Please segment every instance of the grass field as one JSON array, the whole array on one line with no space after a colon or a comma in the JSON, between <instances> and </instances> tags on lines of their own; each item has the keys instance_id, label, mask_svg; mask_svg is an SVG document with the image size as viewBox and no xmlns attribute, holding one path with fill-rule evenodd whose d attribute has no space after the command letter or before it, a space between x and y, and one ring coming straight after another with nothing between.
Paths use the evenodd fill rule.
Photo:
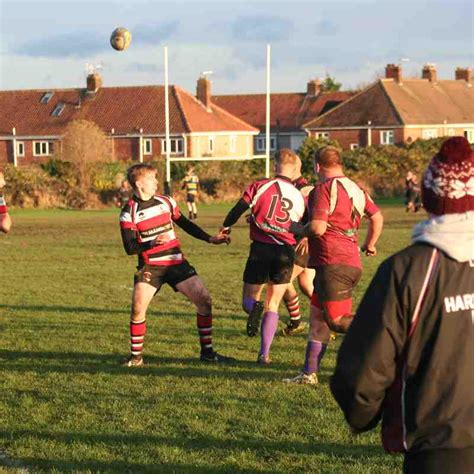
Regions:
<instances>
[{"instance_id":1,"label":"grass field","mask_svg":"<svg viewBox=\"0 0 474 474\"><path fill-rule=\"evenodd\" d=\"M0 471L28 468L32 471L129 472L260 472L383 473L400 471L401 458L383 454L378 432L352 437L327 387L340 338L327 350L318 387L285 386L280 379L298 372L302 364L306 336L275 339L272 355L275 364L265 369L255 365L259 340L244 336L245 321L240 308L241 276L248 249L247 228L242 224L234 227L232 245L215 247L193 239L179 231L185 253L205 281L214 300L214 345L218 351L239 359L235 366L210 366L197 361L199 350L193 306L167 287L155 298L148 315L148 331L145 343L146 367L135 369L120 368L119 363L128 352L129 307L135 258L126 256L121 246L116 209L89 212L24 210L13 212L14 228L7 236L0 235L0 390ZM423 216L406 215L401 205L391 202L384 206L386 225L376 258L364 258L365 273L355 297L358 301L378 264L389 255L408 244L412 225ZM202 206L199 224L214 233L230 205ZM304 301L302 310L306 320L308 306ZM288 318L282 307L282 319Z\"/></svg>"}]
</instances>

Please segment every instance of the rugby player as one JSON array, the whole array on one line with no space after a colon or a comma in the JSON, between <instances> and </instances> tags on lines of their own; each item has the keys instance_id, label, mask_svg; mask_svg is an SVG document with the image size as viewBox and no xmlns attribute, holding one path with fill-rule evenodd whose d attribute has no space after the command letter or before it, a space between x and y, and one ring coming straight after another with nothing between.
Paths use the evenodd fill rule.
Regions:
<instances>
[{"instance_id":1,"label":"rugby player","mask_svg":"<svg viewBox=\"0 0 474 474\"><path fill-rule=\"evenodd\" d=\"M127 178L133 190L133 196L123 208L120 217L121 236L125 250L129 255L138 254L138 266L135 274L132 300L130 330L131 342L131 353L123 365L134 367L143 365L142 353L146 328L146 311L152 299L165 282L176 291L180 292L196 305L197 313L197 325L201 349L200 360L206 362L226 362L235 360L214 352L212 341L212 304L209 292L195 270L184 257L174 227L175 223L193 237L215 245L231 242L228 235L211 236L195 224L182 215L175 200L169 196L156 194L158 183L156 177L156 170L151 164L139 163L128 168Z\"/></svg>"},{"instance_id":2,"label":"rugby player","mask_svg":"<svg viewBox=\"0 0 474 474\"><path fill-rule=\"evenodd\" d=\"M186 197L186 202L188 210L189 219L191 220L197 218L197 210L196 199L198 192L199 184L199 180L198 176L194 173L194 168L189 168L183 180L182 189L186 189L187 194Z\"/></svg>"},{"instance_id":3,"label":"rugby player","mask_svg":"<svg viewBox=\"0 0 474 474\"><path fill-rule=\"evenodd\" d=\"M309 238L309 266L315 269L316 273L310 311L310 329L303 371L296 378L284 379L285 382L309 384L318 384L317 373L328 344L331 330L338 332L346 332L353 318L352 309L352 292L361 277L361 263L357 237L362 217L366 216L369 221L366 239L361 249L369 256L376 254L376 243L382 231L383 219L381 212L366 192L344 175L342 159L338 148L327 146L318 150L315 154L315 171L319 176L321 181L309 195L309 223L298 233ZM298 231L298 225L292 225L292 230Z\"/></svg>"},{"instance_id":4,"label":"rugby player","mask_svg":"<svg viewBox=\"0 0 474 474\"><path fill-rule=\"evenodd\" d=\"M6 184L3 173L0 170L0 232L7 233L10 231L12 223L3 193L3 189Z\"/></svg>"},{"instance_id":5,"label":"rugby player","mask_svg":"<svg viewBox=\"0 0 474 474\"><path fill-rule=\"evenodd\" d=\"M248 336L257 336L262 315L264 311L261 327L261 343L257 363L265 365L270 364L270 348L278 326L278 307L291 279L295 255L295 237L289 230L291 221L300 221L304 213L304 200L300 192L293 186L292 181L298 176L301 163L299 157L290 149L282 149L275 154L275 177L257 181L247 187L242 197L226 216L219 235L225 235L247 209L251 210L250 223L250 238L252 242L243 277L243 309L248 314L247 331ZM260 297L264 286L267 285L265 303L260 302Z\"/></svg>"}]
</instances>

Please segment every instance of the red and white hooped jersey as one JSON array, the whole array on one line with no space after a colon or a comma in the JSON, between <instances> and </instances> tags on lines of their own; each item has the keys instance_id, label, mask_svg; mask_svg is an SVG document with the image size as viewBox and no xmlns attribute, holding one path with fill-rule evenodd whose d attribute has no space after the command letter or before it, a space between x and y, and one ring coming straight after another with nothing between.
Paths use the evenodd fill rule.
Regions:
<instances>
[{"instance_id":1,"label":"red and white hooped jersey","mask_svg":"<svg viewBox=\"0 0 474 474\"><path fill-rule=\"evenodd\" d=\"M0 195L0 214L4 214L8 213L8 208L6 204L6 202L3 196L4 195Z\"/></svg>"},{"instance_id":2,"label":"red and white hooped jersey","mask_svg":"<svg viewBox=\"0 0 474 474\"><path fill-rule=\"evenodd\" d=\"M282 176L277 176L273 178L260 180L247 187L243 194L243 198L249 205L251 211L250 232L250 238L254 241L279 245L287 244L295 246L296 242L294 235L288 230L292 221L299 222L303 216L305 208L305 203L302 195L299 190L295 188L290 179Z\"/></svg>"},{"instance_id":3,"label":"red and white hooped jersey","mask_svg":"<svg viewBox=\"0 0 474 474\"><path fill-rule=\"evenodd\" d=\"M134 196L123 208L120 215L120 225L122 229L130 229L135 231L138 243L144 243L152 241L159 235L165 237L166 242L151 248L140 254L144 263L151 265L159 265L163 266L180 264L184 261L184 257L180 247L180 242L176 235L174 228L173 221L179 219L181 212L175 200L169 196L161 195L156 195L148 201L143 201Z\"/></svg>"}]
</instances>

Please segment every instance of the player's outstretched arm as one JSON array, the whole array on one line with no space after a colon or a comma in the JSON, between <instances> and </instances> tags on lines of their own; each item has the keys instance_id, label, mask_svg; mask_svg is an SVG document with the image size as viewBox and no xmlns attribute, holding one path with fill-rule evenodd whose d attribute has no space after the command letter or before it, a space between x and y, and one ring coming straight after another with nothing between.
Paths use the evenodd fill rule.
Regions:
<instances>
[{"instance_id":1,"label":"player's outstretched arm","mask_svg":"<svg viewBox=\"0 0 474 474\"><path fill-rule=\"evenodd\" d=\"M181 214L180 217L173 221L187 233L197 239L202 240L209 243L217 245L230 242L230 237L227 235L220 235L212 236L206 232L200 227Z\"/></svg>"},{"instance_id":2,"label":"player's outstretched arm","mask_svg":"<svg viewBox=\"0 0 474 474\"><path fill-rule=\"evenodd\" d=\"M236 223L243 213L249 209L249 205L245 199L241 198L234 206L229 212L224 220L222 227L225 228L229 228Z\"/></svg>"},{"instance_id":3,"label":"player's outstretched arm","mask_svg":"<svg viewBox=\"0 0 474 474\"><path fill-rule=\"evenodd\" d=\"M360 249L368 256L375 256L377 252L376 248L376 244L382 232L384 220L381 211L380 211L369 217L369 221L367 235L364 243Z\"/></svg>"}]
</instances>

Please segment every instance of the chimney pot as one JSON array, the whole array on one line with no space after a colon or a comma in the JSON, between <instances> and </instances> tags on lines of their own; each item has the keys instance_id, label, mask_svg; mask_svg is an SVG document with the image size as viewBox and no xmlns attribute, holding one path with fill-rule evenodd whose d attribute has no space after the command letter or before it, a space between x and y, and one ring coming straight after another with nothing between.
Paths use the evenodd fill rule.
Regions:
<instances>
[{"instance_id":1,"label":"chimney pot","mask_svg":"<svg viewBox=\"0 0 474 474\"><path fill-rule=\"evenodd\" d=\"M469 83L471 81L472 77L472 69L468 67L464 68L458 67L455 72L455 79L458 80L463 80Z\"/></svg>"},{"instance_id":2,"label":"chimney pot","mask_svg":"<svg viewBox=\"0 0 474 474\"><path fill-rule=\"evenodd\" d=\"M427 79L431 82L437 82L437 73L436 66L433 64L425 64L422 70L422 77L423 79Z\"/></svg>"},{"instance_id":3,"label":"chimney pot","mask_svg":"<svg viewBox=\"0 0 474 474\"><path fill-rule=\"evenodd\" d=\"M387 64L386 68L385 69L385 77L388 79L394 79L396 82L401 83L402 81L402 70L401 65L391 64Z\"/></svg>"},{"instance_id":4,"label":"chimney pot","mask_svg":"<svg viewBox=\"0 0 474 474\"><path fill-rule=\"evenodd\" d=\"M321 81L318 79L313 79L315 80L310 80L307 84L307 95L310 96L316 96L320 94L321 92Z\"/></svg>"},{"instance_id":5,"label":"chimney pot","mask_svg":"<svg viewBox=\"0 0 474 474\"><path fill-rule=\"evenodd\" d=\"M210 80L206 77L200 77L197 82L196 94L196 98L203 103L205 107L209 110L211 103L211 84Z\"/></svg>"},{"instance_id":6,"label":"chimney pot","mask_svg":"<svg viewBox=\"0 0 474 474\"><path fill-rule=\"evenodd\" d=\"M87 92L92 93L94 93L98 91L101 86L102 88L102 79L100 75L96 73L92 73L94 74L89 74L87 77Z\"/></svg>"}]
</instances>

